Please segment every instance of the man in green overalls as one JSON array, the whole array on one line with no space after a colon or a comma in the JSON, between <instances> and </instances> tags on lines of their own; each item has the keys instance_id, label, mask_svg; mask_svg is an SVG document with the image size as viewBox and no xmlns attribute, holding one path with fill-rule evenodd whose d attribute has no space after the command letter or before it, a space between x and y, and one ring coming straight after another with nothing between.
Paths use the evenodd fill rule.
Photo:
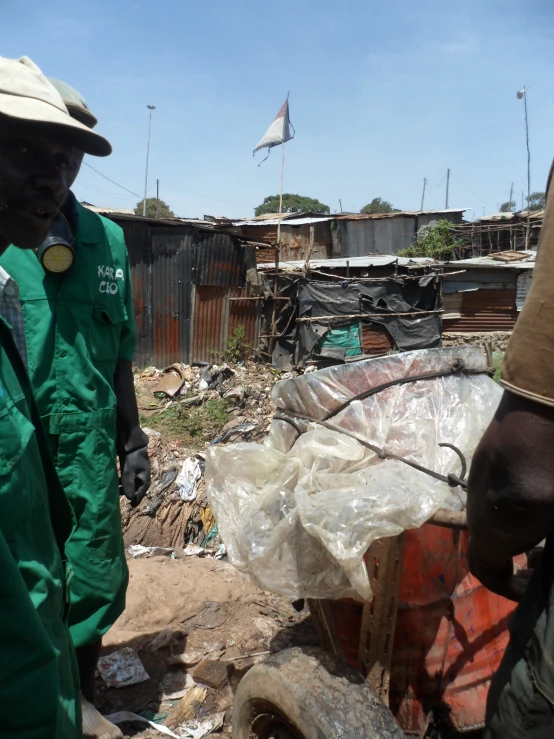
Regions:
<instances>
[{"instance_id":1,"label":"man in green overalls","mask_svg":"<svg viewBox=\"0 0 554 739\"><path fill-rule=\"evenodd\" d=\"M11 327L3 314L0 320L0 736L5 739L80 739L81 727L77 669L65 616L67 609L64 545L72 527L71 513L54 468L22 358L15 345ZM0 254L13 242L36 260L33 250L41 244L67 196L69 187L67 173L73 166L74 148L104 157L112 150L107 141L71 120L60 96L32 63L0 58ZM14 304L18 287L3 269L0 275L0 301L2 309Z\"/></svg>"},{"instance_id":2,"label":"man in green overalls","mask_svg":"<svg viewBox=\"0 0 554 739\"><path fill-rule=\"evenodd\" d=\"M83 700L84 728L91 736L97 736L86 721L89 715L94 722L94 675L103 636L123 611L128 580L119 507L119 486L116 460L119 455L123 492L136 506L150 485L150 467L147 451L148 438L140 428L131 363L135 346L134 319L129 261L122 231L116 224L82 207L71 193L63 209L68 259L61 267L73 262L65 271L50 272L47 258L41 263L34 254L9 247L0 262L19 285L25 321L29 373L58 474L77 523L66 547L73 574L71 585L70 629L77 655ZM71 88L53 80L60 90L73 117L93 125L95 120L81 97ZM71 185L79 171L82 156L69 177ZM113 737L122 736L114 726Z\"/></svg>"},{"instance_id":3,"label":"man in green overalls","mask_svg":"<svg viewBox=\"0 0 554 739\"><path fill-rule=\"evenodd\" d=\"M483 739L552 739L554 735L554 295L554 165L547 188L547 200L531 287L509 343L501 372L501 383L506 389L494 418L475 452L468 482L468 521L470 533L468 560L471 570L490 590L519 603L510 623L510 641L498 671L492 681L487 703L487 723ZM530 552L528 569L520 570L514 565L513 556Z\"/></svg>"}]
</instances>

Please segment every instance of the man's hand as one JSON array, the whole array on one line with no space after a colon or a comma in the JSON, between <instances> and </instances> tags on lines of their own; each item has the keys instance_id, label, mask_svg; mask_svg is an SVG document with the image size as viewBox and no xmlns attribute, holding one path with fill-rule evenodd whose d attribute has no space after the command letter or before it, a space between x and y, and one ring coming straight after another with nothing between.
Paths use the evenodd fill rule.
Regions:
<instances>
[{"instance_id":1,"label":"man's hand","mask_svg":"<svg viewBox=\"0 0 554 739\"><path fill-rule=\"evenodd\" d=\"M554 531L554 409L520 397L509 392L505 392L494 418L474 454L468 482L468 506L467 511L470 536L468 559L470 570L486 587L498 594L516 601L520 599L532 574L533 561L530 569L515 569L512 558L530 550Z\"/></svg>"},{"instance_id":2,"label":"man's hand","mask_svg":"<svg viewBox=\"0 0 554 739\"><path fill-rule=\"evenodd\" d=\"M137 506L144 497L150 485L151 479L150 464L147 451L148 443L148 438L141 428L138 411L131 363L124 360L118 360L114 377L114 386L117 402L117 450L120 462L121 472L121 491L130 501L133 506Z\"/></svg>"},{"instance_id":3,"label":"man's hand","mask_svg":"<svg viewBox=\"0 0 554 739\"><path fill-rule=\"evenodd\" d=\"M473 575L489 590L507 599L517 602L521 599L534 573L533 569L520 567L510 559L503 565L496 565L484 564L478 557L475 552L470 538L468 546L467 555L469 568Z\"/></svg>"},{"instance_id":4,"label":"man's hand","mask_svg":"<svg viewBox=\"0 0 554 739\"><path fill-rule=\"evenodd\" d=\"M120 455L121 477L122 482L121 487L123 493L129 500L134 508L140 504L151 484L151 474L150 461L148 456L147 447L143 447L128 453L124 452Z\"/></svg>"}]
</instances>

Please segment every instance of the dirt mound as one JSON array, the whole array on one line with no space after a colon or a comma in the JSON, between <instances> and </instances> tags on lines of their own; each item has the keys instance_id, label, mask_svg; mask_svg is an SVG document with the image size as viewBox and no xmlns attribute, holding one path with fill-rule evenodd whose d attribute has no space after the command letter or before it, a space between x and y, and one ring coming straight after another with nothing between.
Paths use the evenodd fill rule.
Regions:
<instances>
[{"instance_id":1,"label":"dirt mound","mask_svg":"<svg viewBox=\"0 0 554 739\"><path fill-rule=\"evenodd\" d=\"M307 609L298 613L287 599L260 591L243 578L230 564L211 559L154 557L129 561L130 577L126 610L104 639L103 657L128 646L136 651L149 676L145 682L121 688L109 688L97 677L98 708L105 715L123 711L131 711L169 726L185 700L195 698L192 707L195 718L201 720L221 712L225 713L223 735L230 735L234 692L243 674L255 663L271 652L292 646L318 643ZM126 736L161 737L159 733L126 723L123 727ZM181 660L197 663L188 668ZM211 688L203 679L217 686Z\"/></svg>"}]
</instances>

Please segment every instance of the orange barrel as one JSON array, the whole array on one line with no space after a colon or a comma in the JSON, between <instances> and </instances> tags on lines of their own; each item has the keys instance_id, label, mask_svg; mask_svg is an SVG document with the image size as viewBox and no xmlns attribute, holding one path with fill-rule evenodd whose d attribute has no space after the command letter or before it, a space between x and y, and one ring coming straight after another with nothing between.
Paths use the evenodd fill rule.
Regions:
<instances>
[{"instance_id":1,"label":"orange barrel","mask_svg":"<svg viewBox=\"0 0 554 739\"><path fill-rule=\"evenodd\" d=\"M424 727L430 711L448 713L448 721L455 730L464 731L483 726L485 717L486 700L491 678L498 667L509 638L508 620L515 607L514 603L495 595L482 586L468 571L466 556L467 533L426 523L419 529L405 532L405 543L390 677L389 702L391 710L406 733L418 735ZM359 652L360 638L369 638L367 634L361 635L363 604L352 600L325 601L326 614L330 621L337 652L359 670ZM386 635L370 634L372 640Z\"/></svg>"},{"instance_id":2,"label":"orange barrel","mask_svg":"<svg viewBox=\"0 0 554 739\"><path fill-rule=\"evenodd\" d=\"M426 524L419 529L406 531L403 566L391 669L390 706L405 732L418 734L423 727L429 710L446 705L452 727L459 731L482 727L485 717L486 700L491 678L498 667L508 642L508 620L516 604L489 592L469 573L466 556L468 533Z\"/></svg>"}]
</instances>

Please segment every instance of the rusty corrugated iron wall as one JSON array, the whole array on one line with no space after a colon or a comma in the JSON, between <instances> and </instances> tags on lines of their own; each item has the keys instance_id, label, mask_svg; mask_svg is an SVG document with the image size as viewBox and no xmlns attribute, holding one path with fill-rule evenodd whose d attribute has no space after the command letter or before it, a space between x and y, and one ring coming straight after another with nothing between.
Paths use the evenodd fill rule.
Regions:
<instances>
[{"instance_id":1,"label":"rusty corrugated iron wall","mask_svg":"<svg viewBox=\"0 0 554 739\"><path fill-rule=\"evenodd\" d=\"M147 219L136 219L114 216L113 220L123 228L130 257L137 336L135 363L141 366L149 365L165 366L174 362L213 361L224 348L227 339L237 325L245 325L247 335L253 346L257 345L259 300L243 301L235 308L231 297L243 296L248 290L247 272L256 266L254 248L227 234L201 230L191 226L160 224Z\"/></svg>"},{"instance_id":2,"label":"rusty corrugated iron wall","mask_svg":"<svg viewBox=\"0 0 554 739\"><path fill-rule=\"evenodd\" d=\"M518 272L507 265L505 269L498 267L489 269L483 268L474 268L456 269L456 261L448 265L457 272L451 276L446 272L443 286L445 315L443 319L443 331L448 332L458 332L471 333L501 331L510 331L514 328L518 315L516 302L517 282Z\"/></svg>"},{"instance_id":3,"label":"rusty corrugated iron wall","mask_svg":"<svg viewBox=\"0 0 554 739\"><path fill-rule=\"evenodd\" d=\"M257 346L257 338L259 334L259 327L261 308L261 301L257 300L253 295L249 285L245 288L232 288L230 292L228 331L228 335L232 336L234 330L240 325L244 326L246 335L246 341L248 345L253 347Z\"/></svg>"},{"instance_id":4,"label":"rusty corrugated iron wall","mask_svg":"<svg viewBox=\"0 0 554 739\"><path fill-rule=\"evenodd\" d=\"M227 288L214 286L197 286L195 301L195 325L194 344L192 354L192 361L216 362L218 353L224 346L224 335L226 299L228 292Z\"/></svg>"},{"instance_id":5,"label":"rusty corrugated iron wall","mask_svg":"<svg viewBox=\"0 0 554 739\"><path fill-rule=\"evenodd\" d=\"M481 289L462 293L460 317L455 319L443 319L443 332L457 332L472 333L496 331L510 331L514 328L518 314L516 306L516 289L492 290Z\"/></svg>"}]
</instances>

